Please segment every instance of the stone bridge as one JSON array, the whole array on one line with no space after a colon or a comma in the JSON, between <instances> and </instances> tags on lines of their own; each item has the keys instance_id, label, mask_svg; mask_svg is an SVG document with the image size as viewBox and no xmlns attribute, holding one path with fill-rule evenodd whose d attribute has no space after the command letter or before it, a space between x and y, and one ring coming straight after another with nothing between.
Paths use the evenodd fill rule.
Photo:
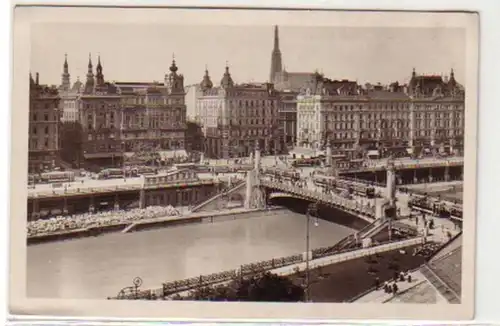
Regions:
<instances>
[{"instance_id":1,"label":"stone bridge","mask_svg":"<svg viewBox=\"0 0 500 326\"><path fill-rule=\"evenodd\" d=\"M297 198L319 203L338 209L362 219L371 222L375 219L375 208L365 205L363 205L356 201L341 197L336 195L326 194L319 191L305 188L301 188L280 182L271 181L262 179L259 186L266 189L267 199L270 199L278 197L288 197L292 196Z\"/></svg>"},{"instance_id":2,"label":"stone bridge","mask_svg":"<svg viewBox=\"0 0 500 326\"><path fill-rule=\"evenodd\" d=\"M452 157L445 159L440 159L428 158L416 160L394 160L391 162L396 173L396 184L402 185L443 181L454 181L463 180L464 166L464 157ZM368 162L358 168L338 171L339 176L347 178L357 179L361 179L376 183L386 183L387 162L376 162L372 163Z\"/></svg>"}]
</instances>

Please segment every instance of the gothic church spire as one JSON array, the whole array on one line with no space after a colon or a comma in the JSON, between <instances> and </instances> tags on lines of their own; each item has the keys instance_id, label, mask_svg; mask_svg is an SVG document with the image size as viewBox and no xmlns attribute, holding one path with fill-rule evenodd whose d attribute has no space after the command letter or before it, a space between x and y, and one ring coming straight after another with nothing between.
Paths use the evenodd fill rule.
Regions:
<instances>
[{"instance_id":1,"label":"gothic church spire","mask_svg":"<svg viewBox=\"0 0 500 326\"><path fill-rule=\"evenodd\" d=\"M272 53L271 64L270 74L270 78L269 82L271 83L275 83L276 81L277 74L281 73L282 71L282 57L281 52L279 48L279 32L277 24L274 28L274 45Z\"/></svg>"}]
</instances>

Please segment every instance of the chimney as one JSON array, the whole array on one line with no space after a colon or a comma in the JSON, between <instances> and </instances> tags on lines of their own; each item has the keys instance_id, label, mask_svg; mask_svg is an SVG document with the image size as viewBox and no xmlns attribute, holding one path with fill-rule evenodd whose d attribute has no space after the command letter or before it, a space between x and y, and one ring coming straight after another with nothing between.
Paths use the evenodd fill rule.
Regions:
<instances>
[{"instance_id":1,"label":"chimney","mask_svg":"<svg viewBox=\"0 0 500 326\"><path fill-rule=\"evenodd\" d=\"M39 74L37 71L36 75L35 84L38 85L39 85Z\"/></svg>"}]
</instances>

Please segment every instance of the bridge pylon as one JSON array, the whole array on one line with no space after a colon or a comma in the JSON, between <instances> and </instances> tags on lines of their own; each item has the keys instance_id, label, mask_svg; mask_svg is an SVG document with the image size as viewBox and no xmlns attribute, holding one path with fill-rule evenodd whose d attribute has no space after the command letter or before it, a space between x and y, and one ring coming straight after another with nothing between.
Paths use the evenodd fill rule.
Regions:
<instances>
[{"instance_id":1,"label":"bridge pylon","mask_svg":"<svg viewBox=\"0 0 500 326\"><path fill-rule=\"evenodd\" d=\"M258 142L255 149L254 162L254 169L247 172L246 182L245 205L245 209L257 209L266 207L266 197L265 192L261 189L260 184L260 175L261 159L260 150Z\"/></svg>"}]
</instances>

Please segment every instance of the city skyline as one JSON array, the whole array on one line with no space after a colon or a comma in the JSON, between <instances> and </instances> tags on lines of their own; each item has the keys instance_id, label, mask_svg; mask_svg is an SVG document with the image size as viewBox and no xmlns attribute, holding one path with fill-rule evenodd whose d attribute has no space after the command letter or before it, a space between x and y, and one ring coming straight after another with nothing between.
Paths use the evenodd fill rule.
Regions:
<instances>
[{"instance_id":1,"label":"city skyline","mask_svg":"<svg viewBox=\"0 0 500 326\"><path fill-rule=\"evenodd\" d=\"M31 72L40 72L40 83L60 85L65 53L67 55L72 84L79 78L83 82L86 77L89 52L95 65L100 54L106 81L162 82L174 56L187 86L201 82L206 66L215 85L219 84L227 61L234 81L238 83L268 81L271 56L273 46L274 26L200 26L72 24L40 24L32 31ZM448 75L453 68L457 80L463 83L465 79L465 31L457 28L372 28L310 27L279 26L280 42L284 68L291 72L312 72L317 70L329 78L356 80L361 84L373 83L407 82L414 67L418 74ZM126 41L116 42L126 36ZM57 43L48 41L52 37Z\"/></svg>"}]
</instances>

